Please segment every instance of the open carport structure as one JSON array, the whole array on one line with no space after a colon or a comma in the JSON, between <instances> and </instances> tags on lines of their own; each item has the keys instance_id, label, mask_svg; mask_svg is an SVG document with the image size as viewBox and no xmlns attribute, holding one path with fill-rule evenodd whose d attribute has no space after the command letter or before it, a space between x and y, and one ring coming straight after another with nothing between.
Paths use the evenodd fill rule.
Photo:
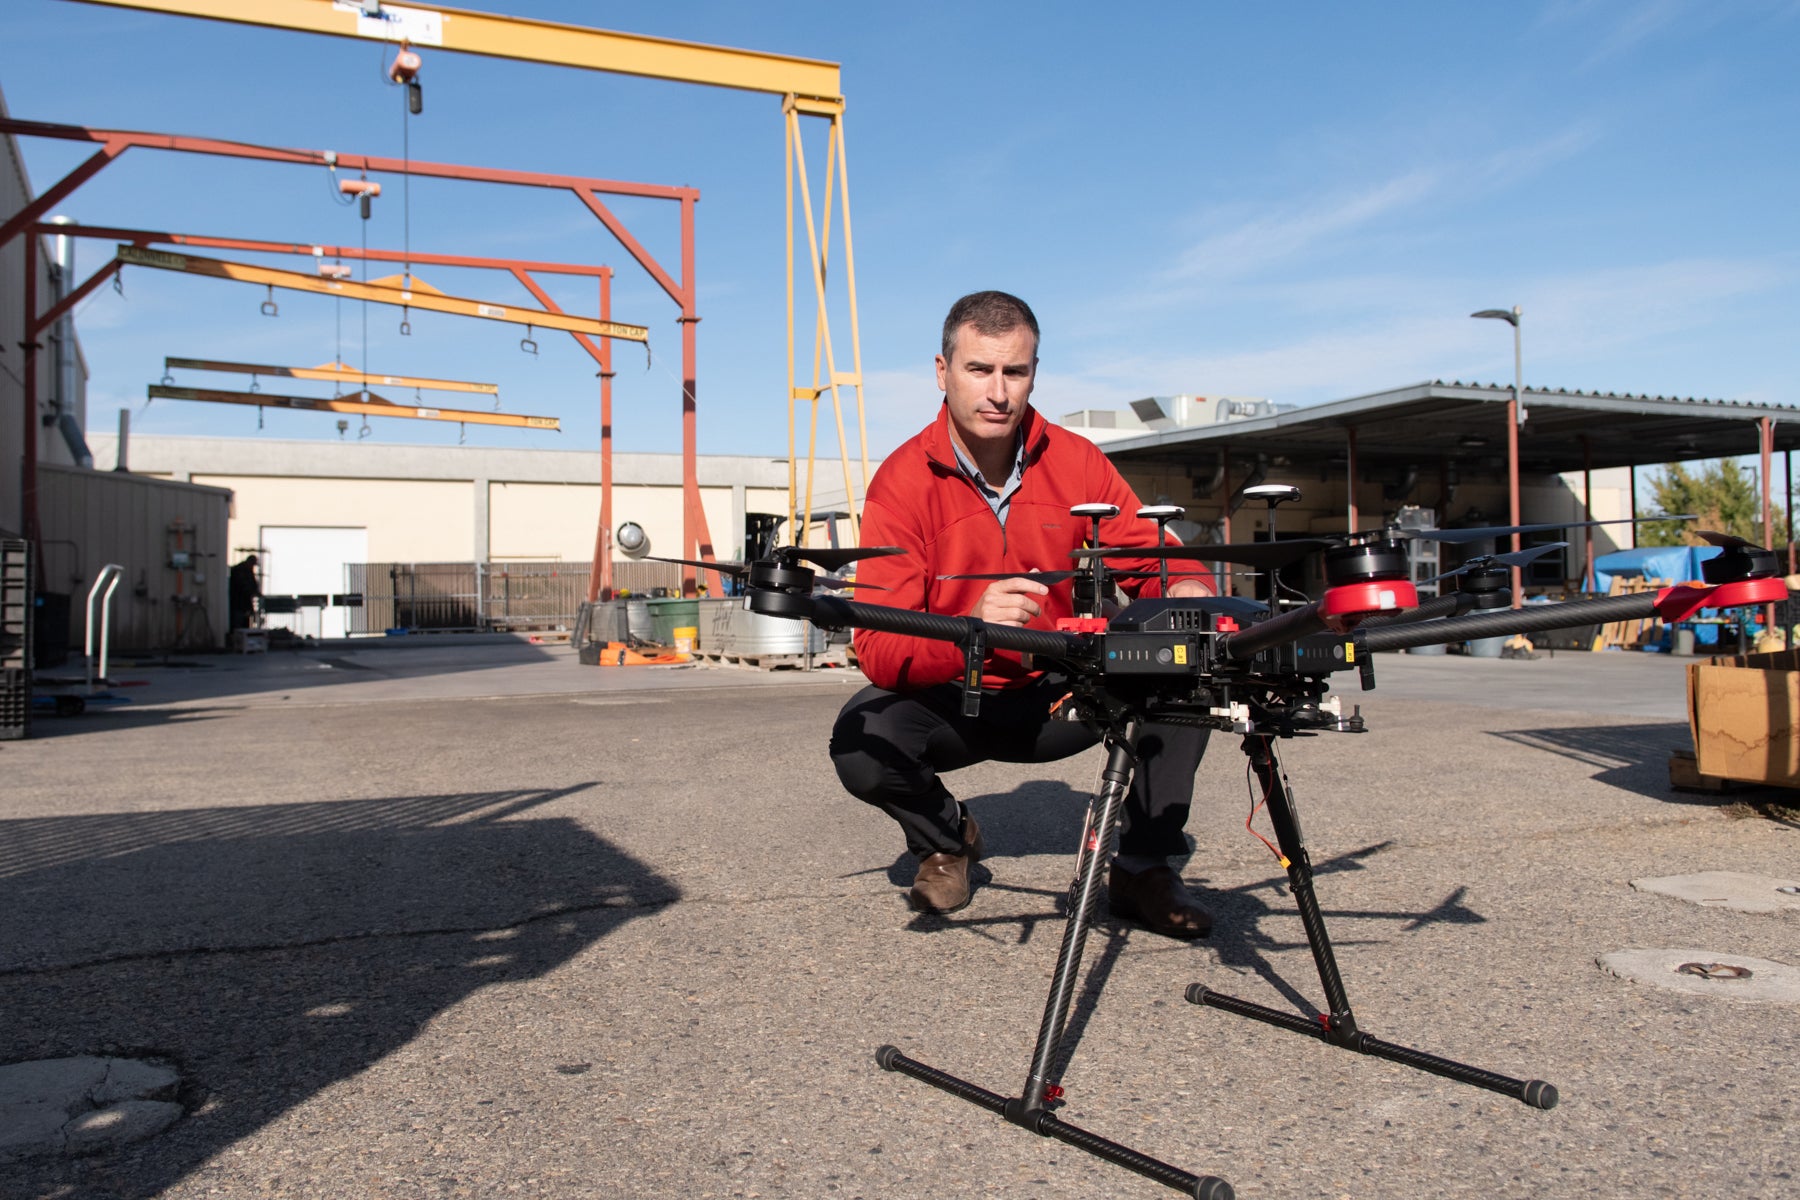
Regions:
<instances>
[{"instance_id":1,"label":"open carport structure","mask_svg":"<svg viewBox=\"0 0 1800 1200\"><path fill-rule=\"evenodd\" d=\"M1121 469L1209 465L1222 472L1223 540L1230 540L1230 498L1260 472L1272 478L1313 476L1342 487L1347 531L1360 527L1354 480L1410 471L1448 473L1454 464L1478 463L1507 471L1512 523L1518 523L1520 474L1540 476L1629 467L1634 498L1638 466L1761 454L1763 528L1768 530L1771 500L1770 465L1775 450L1790 454L1800 443L1800 410L1790 406L1580 391L1524 389L1516 443L1509 441L1510 386L1432 381L1259 418L1180 428L1106 443L1105 451ZM1586 536L1584 578L1592 575L1592 540ZM1590 477L1583 492L1584 507L1592 509Z\"/></svg>"}]
</instances>

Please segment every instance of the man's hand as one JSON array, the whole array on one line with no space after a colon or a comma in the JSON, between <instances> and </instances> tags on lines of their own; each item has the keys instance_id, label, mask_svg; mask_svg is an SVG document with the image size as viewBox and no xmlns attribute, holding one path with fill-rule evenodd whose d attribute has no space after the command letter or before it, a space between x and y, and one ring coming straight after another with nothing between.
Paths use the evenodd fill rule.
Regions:
<instances>
[{"instance_id":1,"label":"man's hand","mask_svg":"<svg viewBox=\"0 0 1800 1200\"><path fill-rule=\"evenodd\" d=\"M1213 595L1212 590L1198 579L1186 578L1171 581L1167 594L1170 598L1199 597L1209 597Z\"/></svg>"},{"instance_id":2,"label":"man's hand","mask_svg":"<svg viewBox=\"0 0 1800 1200\"><path fill-rule=\"evenodd\" d=\"M1042 612L1041 607L1034 597L1048 594L1049 589L1043 584L1026 577L1011 577L992 582L982 595L970 615L986 622L1004 625L1023 626Z\"/></svg>"}]
</instances>

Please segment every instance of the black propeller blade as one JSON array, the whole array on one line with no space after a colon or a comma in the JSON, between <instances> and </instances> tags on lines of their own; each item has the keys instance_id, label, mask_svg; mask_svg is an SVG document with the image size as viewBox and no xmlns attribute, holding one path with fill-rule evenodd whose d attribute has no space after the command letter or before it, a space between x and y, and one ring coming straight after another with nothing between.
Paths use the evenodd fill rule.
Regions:
<instances>
[{"instance_id":1,"label":"black propeller blade","mask_svg":"<svg viewBox=\"0 0 1800 1200\"><path fill-rule=\"evenodd\" d=\"M1499 565L1523 567L1542 555L1568 547L1568 542L1556 542L1504 554L1479 556L1452 570L1441 573L1421 582L1430 583L1464 574L1471 571Z\"/></svg>"},{"instance_id":2,"label":"black propeller blade","mask_svg":"<svg viewBox=\"0 0 1800 1200\"><path fill-rule=\"evenodd\" d=\"M881 546L882 547L814 548L781 547L774 552L777 559L783 561L803 561L812 563L829 571L835 571L857 561L870 558L903 555L907 551L901 547Z\"/></svg>"},{"instance_id":3,"label":"black propeller blade","mask_svg":"<svg viewBox=\"0 0 1800 1200\"><path fill-rule=\"evenodd\" d=\"M712 562L680 558L653 556L646 556L646 561L652 561L682 564L715 571L734 578L745 578L748 574L749 568L747 564L741 562L727 561Z\"/></svg>"},{"instance_id":4,"label":"black propeller blade","mask_svg":"<svg viewBox=\"0 0 1800 1200\"><path fill-rule=\"evenodd\" d=\"M977 580L994 581L1015 578L1028 578L1049 586L1066 581L1082 573L1077 570L1058 570L1056 571L1021 571L986 573L939 575L938 580Z\"/></svg>"},{"instance_id":5,"label":"black propeller blade","mask_svg":"<svg viewBox=\"0 0 1800 1200\"><path fill-rule=\"evenodd\" d=\"M813 563L831 573L862 559L905 554L905 550L899 547L838 548L815 548L779 547L773 553L776 560L788 563L803 561ZM751 565L733 560L712 562L670 557L647 556L647 560L681 564L712 570L737 578L746 577Z\"/></svg>"},{"instance_id":6,"label":"black propeller blade","mask_svg":"<svg viewBox=\"0 0 1800 1200\"><path fill-rule=\"evenodd\" d=\"M1456 544L1497 538L1516 534L1583 528L1615 524L1631 524L1658 521L1694 520L1693 514L1672 515L1592 521L1571 521L1509 526L1476 527L1460 529L1390 530L1387 535L1398 538L1429 540Z\"/></svg>"},{"instance_id":7,"label":"black propeller blade","mask_svg":"<svg viewBox=\"0 0 1800 1200\"><path fill-rule=\"evenodd\" d=\"M1186 560L1227 562L1267 570L1279 569L1297 562L1317 550L1333 548L1340 543L1320 537L1251 543L1229 543L1157 547L1106 547L1071 551L1071 557L1081 560L1096 558L1122 558Z\"/></svg>"},{"instance_id":8,"label":"black propeller blade","mask_svg":"<svg viewBox=\"0 0 1800 1200\"><path fill-rule=\"evenodd\" d=\"M1715 531L1699 530L1694 534L1712 545L1724 548L1740 548L1759 549L1763 548L1738 536Z\"/></svg>"}]
</instances>

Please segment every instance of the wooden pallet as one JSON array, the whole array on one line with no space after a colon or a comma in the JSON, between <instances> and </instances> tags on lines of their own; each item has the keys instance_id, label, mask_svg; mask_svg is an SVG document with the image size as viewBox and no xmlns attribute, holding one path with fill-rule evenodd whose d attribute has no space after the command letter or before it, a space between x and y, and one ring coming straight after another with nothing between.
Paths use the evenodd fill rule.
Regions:
<instances>
[{"instance_id":1,"label":"wooden pallet","mask_svg":"<svg viewBox=\"0 0 1800 1200\"><path fill-rule=\"evenodd\" d=\"M1657 617L1613 622L1603 625L1592 646L1592 650L1599 651L1612 647L1635 648L1640 645L1659 642L1663 636L1662 621ZM1630 595L1658 591L1670 585L1670 581L1662 579L1627 578L1616 576L1611 580L1608 596Z\"/></svg>"},{"instance_id":2,"label":"wooden pallet","mask_svg":"<svg viewBox=\"0 0 1800 1200\"><path fill-rule=\"evenodd\" d=\"M1699 772L1695 750L1689 749L1677 749L1671 753L1669 760L1670 785L1673 790L1681 792L1722 795L1745 791L1756 785L1739 781L1704 775Z\"/></svg>"},{"instance_id":3,"label":"wooden pallet","mask_svg":"<svg viewBox=\"0 0 1800 1200\"><path fill-rule=\"evenodd\" d=\"M848 665L842 646L828 646L826 650L809 656L801 653L747 654L701 649L694 651L695 659L707 665L770 671L788 669L802 670L826 667L843 667Z\"/></svg>"}]
</instances>

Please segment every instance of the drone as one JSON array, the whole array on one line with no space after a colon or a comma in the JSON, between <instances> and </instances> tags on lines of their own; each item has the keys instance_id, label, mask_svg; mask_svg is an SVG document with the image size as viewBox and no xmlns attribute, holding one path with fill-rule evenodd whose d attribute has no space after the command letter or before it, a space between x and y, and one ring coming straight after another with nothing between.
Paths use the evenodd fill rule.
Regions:
<instances>
[{"instance_id":1,"label":"drone","mask_svg":"<svg viewBox=\"0 0 1800 1200\"><path fill-rule=\"evenodd\" d=\"M1112 504L1083 504L1070 512L1093 523L1090 545L1071 552L1076 569L1028 573L1048 586L1072 582L1077 613L1051 629L1027 628L862 602L819 591L817 575L805 562L836 572L860 559L904 553L896 547L818 550L785 547L768 560L726 565L745 579L748 610L834 629L866 629L945 641L965 651L961 687L964 714L980 712L984 662L992 649L1022 652L1066 675L1072 692L1058 714L1096 728L1108 752L1100 789L1089 803L1069 891L1064 931L1028 1073L1017 1094L1003 1095L883 1045L875 1055L880 1068L913 1077L1041 1136L1058 1140L1199 1200L1234 1200L1234 1188L1218 1175L1195 1174L1059 1118L1056 1066L1105 869L1115 852L1119 814L1132 777L1138 733L1147 721L1183 723L1236 733L1260 788L1326 1000L1324 1012L1286 1012L1191 983L1185 1000L1503 1095L1544 1111L1558 1104L1558 1089L1542 1079L1522 1080L1376 1037L1358 1026L1324 922L1297 812L1274 747L1282 739L1367 729L1358 705L1347 716L1328 682L1336 674L1356 670L1363 691L1375 688L1375 652L1631 619L1684 620L1699 610L1774 603L1788 596L1773 552L1728 534L1701 532L1722 553L1702 563L1703 580L1636 594L1512 607L1511 571L1565 543L1476 557L1426 582L1453 587L1421 602L1404 542L1415 538L1468 544L1510 535L1625 522L1598 521L1446 530L1382 529L1336 536L1202 545L1168 544L1167 525L1183 513L1173 505L1148 506L1136 514L1158 525L1155 547L1102 546L1100 524L1120 511ZM1279 571L1315 554L1323 556L1324 594L1283 612L1244 597L1150 598L1107 612L1113 579L1156 574L1166 584L1185 562L1246 566L1271 575L1271 598L1280 594ZM1277 505L1300 497L1298 487L1262 484L1245 492L1267 503L1273 532ZM1113 571L1107 564L1116 559L1156 560L1157 570Z\"/></svg>"}]
</instances>

